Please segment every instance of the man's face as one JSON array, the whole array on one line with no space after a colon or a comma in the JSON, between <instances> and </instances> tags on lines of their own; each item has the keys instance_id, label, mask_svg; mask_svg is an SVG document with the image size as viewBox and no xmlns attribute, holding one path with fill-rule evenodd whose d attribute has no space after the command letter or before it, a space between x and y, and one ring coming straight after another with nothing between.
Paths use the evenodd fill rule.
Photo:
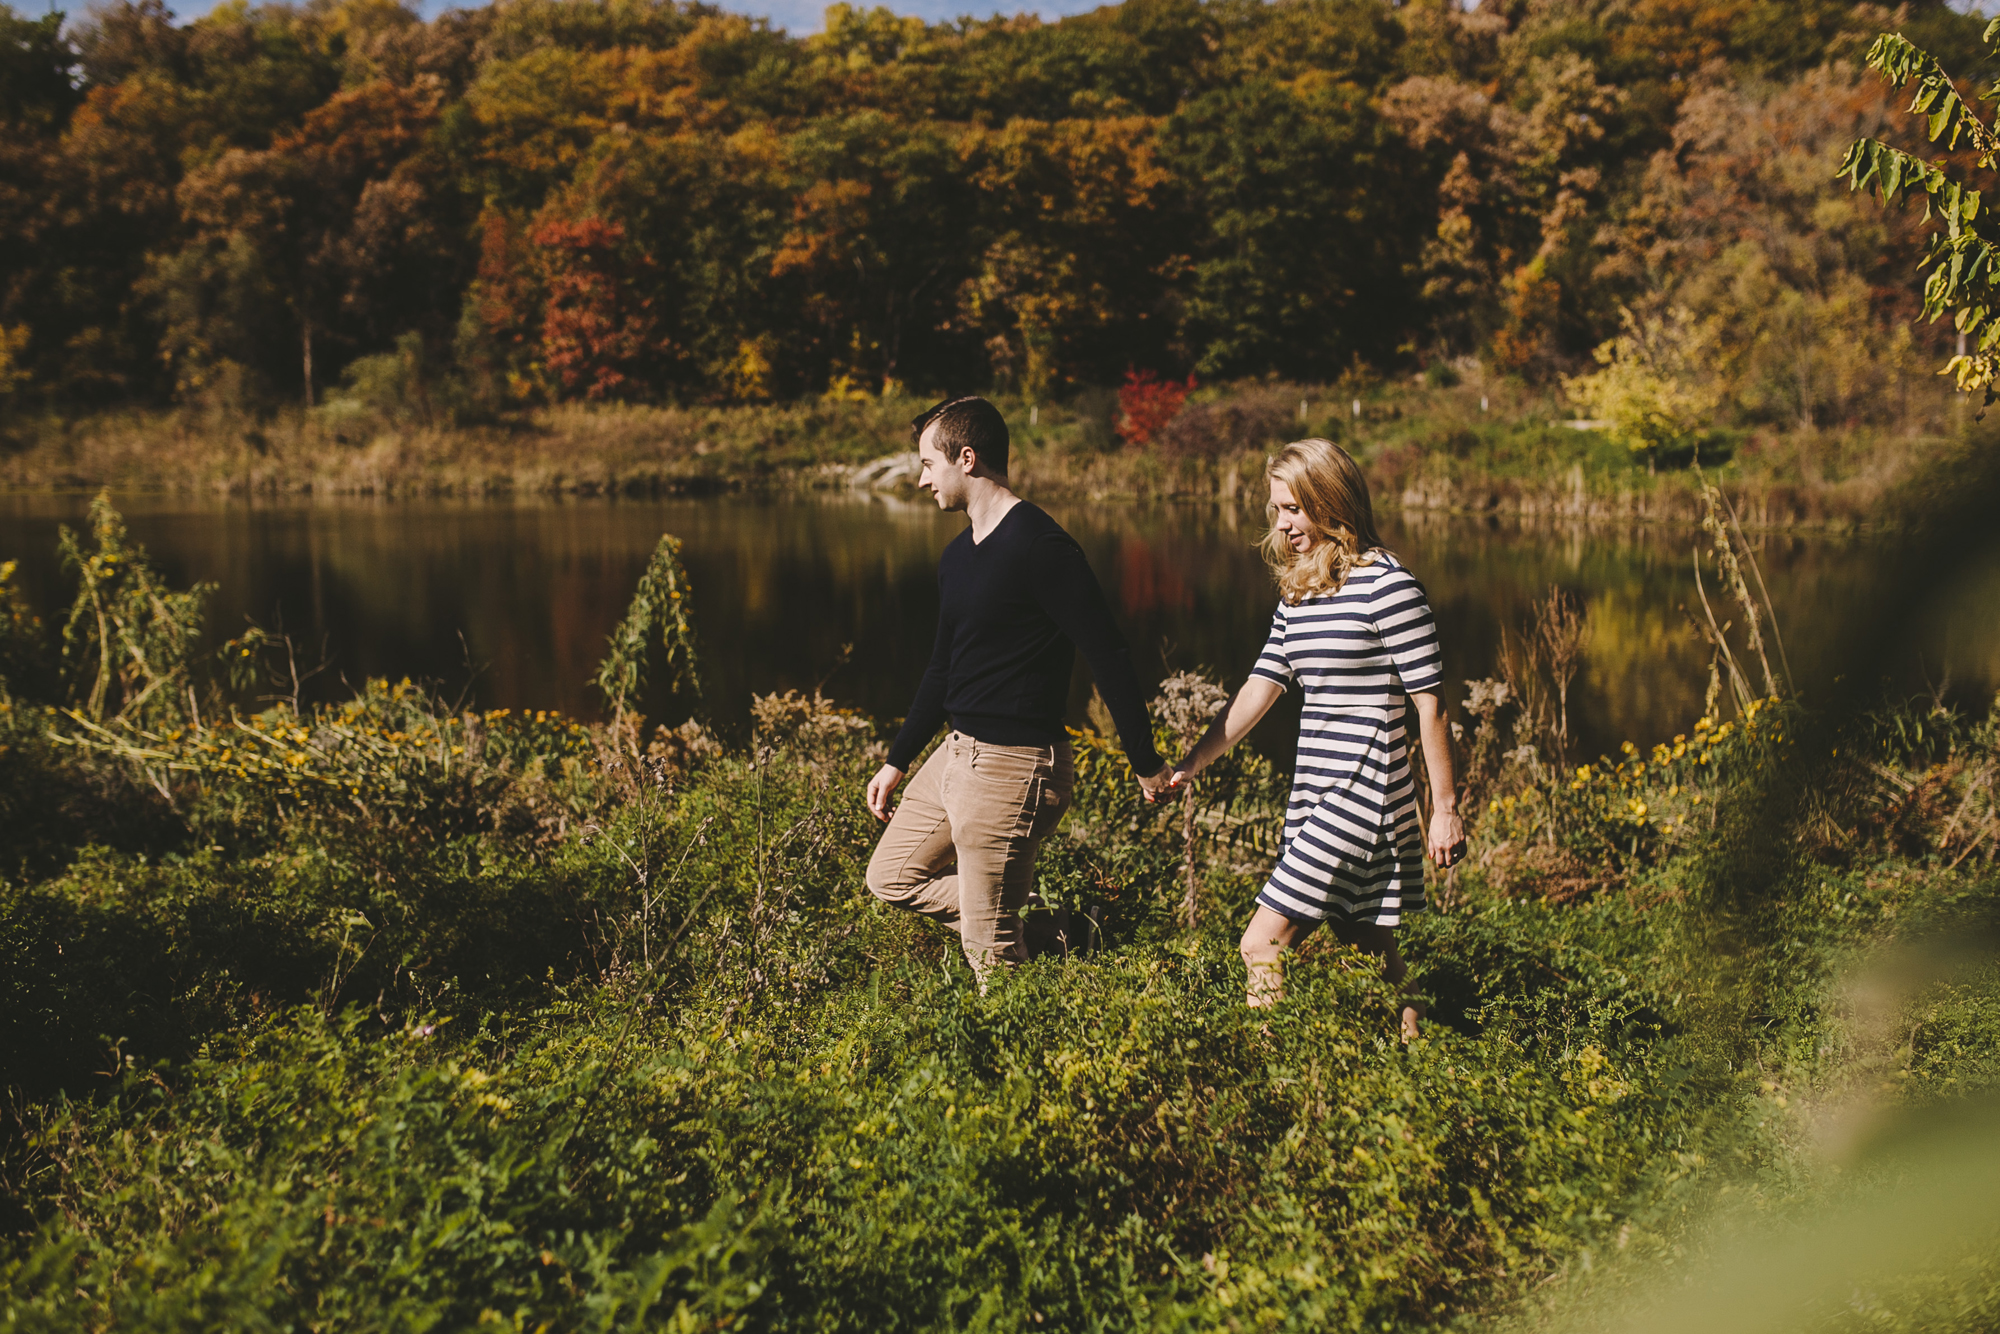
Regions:
<instances>
[{"instance_id":1,"label":"man's face","mask_svg":"<svg viewBox=\"0 0 2000 1334\"><path fill-rule=\"evenodd\" d=\"M919 488L930 491L940 508L947 511L962 510L966 506L967 479L958 461L947 458L936 443L937 427L935 423L926 428L920 437L918 447L921 463Z\"/></svg>"}]
</instances>

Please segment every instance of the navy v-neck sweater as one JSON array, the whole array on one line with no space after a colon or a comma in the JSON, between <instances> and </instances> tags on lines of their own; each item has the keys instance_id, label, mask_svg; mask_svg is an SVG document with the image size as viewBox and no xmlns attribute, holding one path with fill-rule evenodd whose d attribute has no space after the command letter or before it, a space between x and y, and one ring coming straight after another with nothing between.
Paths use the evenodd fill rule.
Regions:
<instances>
[{"instance_id":1,"label":"navy v-neck sweater","mask_svg":"<svg viewBox=\"0 0 2000 1334\"><path fill-rule=\"evenodd\" d=\"M956 731L995 745L1050 745L1064 737L1064 715L1075 650L1082 651L1136 773L1150 776L1163 764L1152 745L1148 715L1130 656L1102 591L1077 543L1051 518L1033 504L1017 502L981 542L974 543L970 527L949 544L939 560L940 618L933 654L906 720L889 753L888 763L906 771L948 716Z\"/></svg>"}]
</instances>

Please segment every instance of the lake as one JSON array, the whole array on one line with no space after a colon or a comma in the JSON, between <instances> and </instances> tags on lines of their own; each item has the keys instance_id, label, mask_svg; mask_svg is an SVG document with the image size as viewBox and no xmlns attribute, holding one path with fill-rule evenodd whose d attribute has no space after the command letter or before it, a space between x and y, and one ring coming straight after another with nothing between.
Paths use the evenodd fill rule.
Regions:
<instances>
[{"instance_id":1,"label":"lake","mask_svg":"<svg viewBox=\"0 0 2000 1334\"><path fill-rule=\"evenodd\" d=\"M218 640L240 632L248 616L285 630L333 663L317 692L331 697L373 675L433 681L450 697L465 689L479 705L596 714L598 702L587 682L661 532L679 535L694 585L713 718L727 730L743 727L751 693L812 688L887 720L904 713L929 653L936 617L935 557L965 521L921 501L843 495L824 498L717 498L638 501L199 503L160 497L120 497L132 532L173 582L215 581L210 624ZM1554 584L1583 598L1590 612L1586 658L1573 693L1572 724L1586 754L1684 732L1701 707L1708 660L1681 607L1697 607L1689 551L1706 538L1682 529L1502 524L1475 519L1387 514L1382 536L1427 585L1440 620L1453 706L1463 699L1462 681L1494 674L1503 633L1526 625L1530 604ZM1935 683L1966 699L1989 694L2000 678L2000 554L1919 584L1884 543L1763 535L1758 554L1800 687L1820 691L1861 660L1905 690ZM1206 506L1049 505L1089 554L1149 683L1178 668L1207 666L1237 684L1261 645L1276 599L1255 547L1262 511ZM0 495L0 560L19 558L21 582L43 617L53 621L71 592L54 556L58 524L82 522L87 496ZM1287 718L1273 717L1257 738L1267 752L1288 752ZM1895 612L1897 642L1872 642L1869 628ZM1071 715L1083 719L1089 684L1079 665ZM685 717L685 706L657 699L658 716Z\"/></svg>"}]
</instances>

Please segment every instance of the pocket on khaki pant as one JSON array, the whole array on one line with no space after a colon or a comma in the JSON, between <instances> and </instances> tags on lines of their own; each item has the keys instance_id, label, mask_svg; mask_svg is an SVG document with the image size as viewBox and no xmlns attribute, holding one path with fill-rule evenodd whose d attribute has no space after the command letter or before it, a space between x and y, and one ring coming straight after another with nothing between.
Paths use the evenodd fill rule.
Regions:
<instances>
[{"instance_id":1,"label":"pocket on khaki pant","mask_svg":"<svg viewBox=\"0 0 2000 1334\"><path fill-rule=\"evenodd\" d=\"M1045 836L1054 829L1069 805L1070 792L1052 776L1039 776L1035 779L1032 805L1033 817L1029 826L1029 836L1037 838Z\"/></svg>"},{"instance_id":2,"label":"pocket on khaki pant","mask_svg":"<svg viewBox=\"0 0 2000 1334\"><path fill-rule=\"evenodd\" d=\"M1010 834L1016 838L1031 838L1038 828L1044 791L1044 779L1036 774L1026 780L1018 795L1019 804L1011 822Z\"/></svg>"}]
</instances>

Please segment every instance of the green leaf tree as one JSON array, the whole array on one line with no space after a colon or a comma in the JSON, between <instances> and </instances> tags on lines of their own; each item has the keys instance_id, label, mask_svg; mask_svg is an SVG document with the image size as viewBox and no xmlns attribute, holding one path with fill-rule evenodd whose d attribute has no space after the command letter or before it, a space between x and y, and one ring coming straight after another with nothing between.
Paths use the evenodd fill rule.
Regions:
<instances>
[{"instance_id":1,"label":"green leaf tree","mask_svg":"<svg viewBox=\"0 0 2000 1334\"><path fill-rule=\"evenodd\" d=\"M1687 311L1674 309L1663 316L1643 319L1628 309L1620 309L1625 331L1593 350L1601 369L1591 374L1562 379L1566 394L1589 416L1607 422L1610 436L1635 454L1646 456L1650 469L1660 453L1689 445L1721 398L1699 375L1699 333Z\"/></svg>"},{"instance_id":2,"label":"green leaf tree","mask_svg":"<svg viewBox=\"0 0 2000 1334\"><path fill-rule=\"evenodd\" d=\"M1853 191L1874 189L1884 203L1901 201L1918 192L1925 196L1925 217L1942 227L1931 234L1923 264L1929 271L1924 290L1923 316L1932 322L1948 314L1969 347L1950 359L1943 373L1955 375L1961 392L1982 392L1985 406L2000 396L2000 322L1995 321L1996 287L2000 287L2000 230L1985 207L1981 191L1968 184L1965 156L1927 160L1869 137L1852 143L1836 175L1847 178ZM1866 64L1896 88L1914 87L1909 112L1925 116L1924 136L1947 154L1970 154L1972 168L1990 172L2000 160L2000 115L1988 126L1935 58L1899 34L1881 34L1866 55ZM2000 35L2000 18L1986 27L1982 40L1991 49ZM2000 80L1980 94L1985 100L2000 96Z\"/></svg>"},{"instance_id":3,"label":"green leaf tree","mask_svg":"<svg viewBox=\"0 0 2000 1334\"><path fill-rule=\"evenodd\" d=\"M692 587L680 557L682 543L670 534L662 536L637 588L626 615L610 636L607 653L601 664L594 684L612 709L614 727L622 730L643 706L656 647L664 652L664 666L672 689L698 700L701 694L698 643L694 620Z\"/></svg>"},{"instance_id":4,"label":"green leaf tree","mask_svg":"<svg viewBox=\"0 0 2000 1334\"><path fill-rule=\"evenodd\" d=\"M63 629L62 663L72 701L89 721L122 720L145 726L170 726L198 716L193 677L205 607L215 585L202 582L183 592L171 589L152 565L143 547L130 539L121 515L112 507L107 494L99 494L90 507L93 550L66 525L59 531L63 565L78 576L79 588Z\"/></svg>"}]
</instances>

